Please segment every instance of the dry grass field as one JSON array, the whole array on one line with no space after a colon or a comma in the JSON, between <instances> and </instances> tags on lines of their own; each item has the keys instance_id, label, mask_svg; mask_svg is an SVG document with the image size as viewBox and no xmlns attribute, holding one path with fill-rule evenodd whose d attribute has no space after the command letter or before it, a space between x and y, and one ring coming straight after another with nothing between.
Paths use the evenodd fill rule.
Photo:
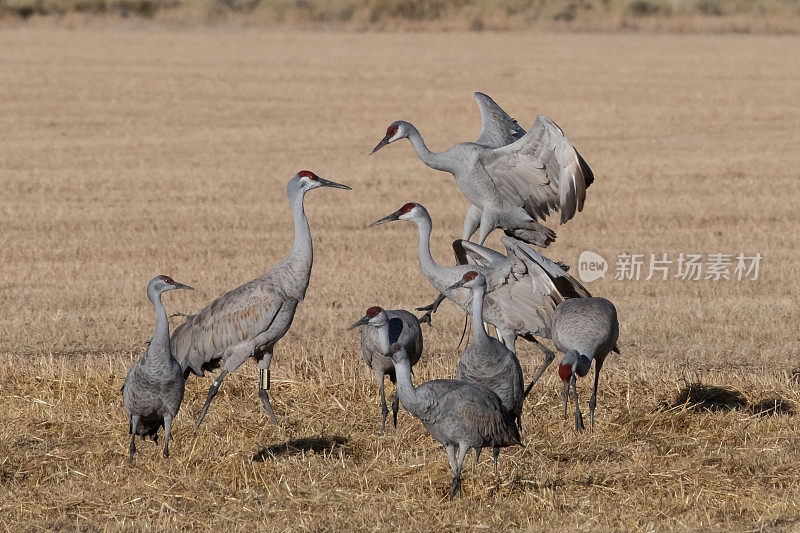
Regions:
<instances>
[{"instance_id":1,"label":"dry grass field","mask_svg":"<svg viewBox=\"0 0 800 533\"><path fill-rule=\"evenodd\" d=\"M235 31L43 31L20 28L0 31L0 405L0 525L9 530L73 529L364 530L607 530L797 531L800 527L800 403L798 330L800 83L800 38L789 37L586 34L354 34ZM480 118L471 94L474 90L485 90L528 127L540 111L558 121L596 172L584 212L559 230L548 256L576 265L579 252L592 249L613 263L605 279L586 286L615 302L620 312L622 354L608 359L602 375L595 434L577 435L560 415L560 382L554 365L534 390L525 407L525 447L503 451L497 478L487 453L477 473L465 472L463 499L446 502L451 475L445 455L417 421L401 411L399 430L380 437L377 386L358 353L358 334L344 330L371 305L412 308L436 296L416 265L416 232L410 223L365 227L410 200L426 204L434 219L434 256L451 263L450 241L459 237L466 204L450 176L424 167L405 141L366 157L392 120L414 122L434 150L477 137ZM162 272L199 289L165 296L168 312L194 312L221 293L264 272L285 255L293 238L285 182L303 167L354 187L350 192L323 188L305 198L316 250L311 286L274 358L272 400L282 425L272 426L256 399L257 366L250 361L226 380L199 431L192 425L213 378L190 378L168 461L150 441L140 446L134 467L127 463L127 425L118 388L152 332L155 317L144 293L147 280ZM614 281L613 260L621 253L762 253L758 281ZM447 302L435 316L415 381L454 376L463 315ZM540 363L539 352L521 341L519 355L526 373ZM588 377L578 384L585 408L591 387Z\"/></svg>"}]
</instances>

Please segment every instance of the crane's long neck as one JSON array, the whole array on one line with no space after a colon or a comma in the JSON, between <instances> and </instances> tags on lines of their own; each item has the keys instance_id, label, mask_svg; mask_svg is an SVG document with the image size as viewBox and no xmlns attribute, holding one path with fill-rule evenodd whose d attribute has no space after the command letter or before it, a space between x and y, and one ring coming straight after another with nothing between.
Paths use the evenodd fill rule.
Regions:
<instances>
[{"instance_id":1,"label":"crane's long neck","mask_svg":"<svg viewBox=\"0 0 800 533\"><path fill-rule=\"evenodd\" d=\"M414 219L418 227L419 239L419 248L418 252L420 265L422 271L428 281L437 289L447 297L452 299L459 305L463 307L466 301L455 297L459 294L459 290L451 291L447 291L447 288L454 282L451 267L439 265L433 258L431 253L430 242L432 230L432 223L429 215L425 212L424 216L420 216ZM466 289L461 290L466 295Z\"/></svg>"},{"instance_id":2,"label":"crane's long neck","mask_svg":"<svg viewBox=\"0 0 800 533\"><path fill-rule=\"evenodd\" d=\"M419 238L418 243L418 252L420 265L423 272L436 270L440 267L433 258L431 253L430 244L432 229L432 223L429 216L415 218L418 229Z\"/></svg>"},{"instance_id":3,"label":"crane's long neck","mask_svg":"<svg viewBox=\"0 0 800 533\"><path fill-rule=\"evenodd\" d=\"M474 335L474 342L478 343L488 340L489 336L485 329L483 318L483 307L485 292L485 286L479 286L473 289L472 304L472 319Z\"/></svg>"},{"instance_id":4,"label":"crane's long neck","mask_svg":"<svg viewBox=\"0 0 800 533\"><path fill-rule=\"evenodd\" d=\"M289 198L293 216L294 226L294 244L289 254L277 269L281 271L284 278L282 285L285 292L298 300L303 300L309 283L313 261L313 247L309 224L304 211L303 199L305 191L299 191Z\"/></svg>"},{"instance_id":5,"label":"crane's long neck","mask_svg":"<svg viewBox=\"0 0 800 533\"><path fill-rule=\"evenodd\" d=\"M408 138L420 159L428 166L437 170L446 171L452 173L454 169L452 162L446 153L436 153L429 150L426 145L421 135L417 129L413 128L408 136Z\"/></svg>"},{"instance_id":6,"label":"crane's long neck","mask_svg":"<svg viewBox=\"0 0 800 533\"><path fill-rule=\"evenodd\" d=\"M164 306L161 300L161 293L157 293L150 291L148 296L154 307L156 315L156 327L154 332L147 352L151 357L154 356L158 359L162 358L168 358L170 351L169 324L167 314Z\"/></svg>"},{"instance_id":7,"label":"crane's long neck","mask_svg":"<svg viewBox=\"0 0 800 533\"><path fill-rule=\"evenodd\" d=\"M388 322L377 328L378 340L379 348L381 352L385 357L389 355L390 342Z\"/></svg>"},{"instance_id":8,"label":"crane's long neck","mask_svg":"<svg viewBox=\"0 0 800 533\"><path fill-rule=\"evenodd\" d=\"M313 245L308 221L304 209L304 192L301 191L289 200L293 216L294 226L294 243L290 255L297 257L307 258L310 264L313 260Z\"/></svg>"},{"instance_id":9,"label":"crane's long neck","mask_svg":"<svg viewBox=\"0 0 800 533\"><path fill-rule=\"evenodd\" d=\"M405 357L402 361L394 363L397 382L397 394L404 407L415 417L420 418L421 413L426 409L426 402L421 398L413 384L411 377L411 372L409 360Z\"/></svg>"}]
</instances>

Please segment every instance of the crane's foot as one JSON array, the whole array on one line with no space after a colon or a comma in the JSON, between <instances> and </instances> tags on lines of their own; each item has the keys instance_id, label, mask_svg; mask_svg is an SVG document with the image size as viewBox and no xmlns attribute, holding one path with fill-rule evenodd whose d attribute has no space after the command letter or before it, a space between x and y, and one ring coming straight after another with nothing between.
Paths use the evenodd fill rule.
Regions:
<instances>
[{"instance_id":1,"label":"crane's foot","mask_svg":"<svg viewBox=\"0 0 800 533\"><path fill-rule=\"evenodd\" d=\"M423 316L418 318L418 322L421 324L428 324L429 327L432 327L432 315L431 311L427 311ZM417 309L420 310L422 309Z\"/></svg>"},{"instance_id":2,"label":"crane's foot","mask_svg":"<svg viewBox=\"0 0 800 533\"><path fill-rule=\"evenodd\" d=\"M262 403L263 407L267 413L273 424L278 425L278 421L275 415L270 402L267 391L263 388L260 388L258 395Z\"/></svg>"},{"instance_id":3,"label":"crane's foot","mask_svg":"<svg viewBox=\"0 0 800 533\"><path fill-rule=\"evenodd\" d=\"M168 442L166 442L164 448L163 454L164 458L169 458L169 451Z\"/></svg>"},{"instance_id":4,"label":"crane's foot","mask_svg":"<svg viewBox=\"0 0 800 533\"><path fill-rule=\"evenodd\" d=\"M131 438L129 452L129 459L131 464L133 464L134 460L134 455L136 450L135 441L135 435L133 434L132 433Z\"/></svg>"},{"instance_id":5,"label":"crane's foot","mask_svg":"<svg viewBox=\"0 0 800 533\"><path fill-rule=\"evenodd\" d=\"M384 404L382 407L382 419L381 434L385 436L385 431L386 421L388 414L389 411L387 406Z\"/></svg>"},{"instance_id":6,"label":"crane's foot","mask_svg":"<svg viewBox=\"0 0 800 533\"><path fill-rule=\"evenodd\" d=\"M576 408L575 415L575 424L576 432L581 433L585 430L585 426L584 426L582 414L580 410Z\"/></svg>"},{"instance_id":7,"label":"crane's foot","mask_svg":"<svg viewBox=\"0 0 800 533\"><path fill-rule=\"evenodd\" d=\"M393 417L393 425L396 432L397 426L397 418L399 410L399 398L396 392L395 393L392 405Z\"/></svg>"},{"instance_id":8,"label":"crane's foot","mask_svg":"<svg viewBox=\"0 0 800 533\"><path fill-rule=\"evenodd\" d=\"M449 501L452 501L454 496L457 494L461 498L461 481L460 474L457 474L453 479L451 485L451 489L449 495Z\"/></svg>"}]
</instances>

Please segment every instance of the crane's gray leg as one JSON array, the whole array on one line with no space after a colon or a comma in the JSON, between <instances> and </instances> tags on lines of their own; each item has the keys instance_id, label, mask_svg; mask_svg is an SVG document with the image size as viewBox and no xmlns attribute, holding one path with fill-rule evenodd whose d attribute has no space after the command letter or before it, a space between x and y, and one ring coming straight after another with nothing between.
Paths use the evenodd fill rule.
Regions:
<instances>
[{"instance_id":1,"label":"crane's gray leg","mask_svg":"<svg viewBox=\"0 0 800 533\"><path fill-rule=\"evenodd\" d=\"M583 423L582 414L579 408L578 399L577 389L576 384L577 380L575 375L573 374L570 381L573 389L573 397L575 405L575 420L576 432L580 433L584 431L585 427Z\"/></svg>"},{"instance_id":2,"label":"crane's gray leg","mask_svg":"<svg viewBox=\"0 0 800 533\"><path fill-rule=\"evenodd\" d=\"M499 447L493 447L493 453L494 471L494 475L497 476L497 472L499 453Z\"/></svg>"},{"instance_id":3,"label":"crane's gray leg","mask_svg":"<svg viewBox=\"0 0 800 533\"><path fill-rule=\"evenodd\" d=\"M508 349L516 354L516 349L515 345L516 341L516 334L511 330L495 328L500 341L505 345Z\"/></svg>"},{"instance_id":4,"label":"crane's gray leg","mask_svg":"<svg viewBox=\"0 0 800 533\"><path fill-rule=\"evenodd\" d=\"M209 408L211 402L216 395L223 380L226 375L234 371L245 361L254 354L252 347L242 346L240 345L230 353L221 372L209 389L207 398L196 423L196 427L199 428Z\"/></svg>"},{"instance_id":5,"label":"crane's gray leg","mask_svg":"<svg viewBox=\"0 0 800 533\"><path fill-rule=\"evenodd\" d=\"M136 450L135 442L136 430L140 419L140 415L132 415L130 421L130 428L131 438L129 452L130 459L131 465L133 462L134 454Z\"/></svg>"},{"instance_id":6,"label":"crane's gray leg","mask_svg":"<svg viewBox=\"0 0 800 533\"><path fill-rule=\"evenodd\" d=\"M451 489L449 495L449 500L452 500L454 494L456 489L456 481L458 474L458 465L455 446L447 445L445 448L451 467L454 473L454 476L451 485Z\"/></svg>"},{"instance_id":7,"label":"crane's gray leg","mask_svg":"<svg viewBox=\"0 0 800 533\"><path fill-rule=\"evenodd\" d=\"M522 399L526 398L535 384L540 378L555 358L555 354L536 339L531 337L534 344L545 354L545 358L531 381L525 391Z\"/></svg>"},{"instance_id":8,"label":"crane's gray leg","mask_svg":"<svg viewBox=\"0 0 800 533\"><path fill-rule=\"evenodd\" d=\"M428 323L429 327L431 325L432 313L435 313L438 309L439 305L447 298L442 294L440 293L434 301L434 302L428 305L421 307L415 309L418 311L426 311L426 313L421 317L417 320L421 323Z\"/></svg>"},{"instance_id":9,"label":"crane's gray leg","mask_svg":"<svg viewBox=\"0 0 800 533\"><path fill-rule=\"evenodd\" d=\"M203 420L206 415L209 408L211 402L217 393L220 386L224 378L228 373L227 369L223 369L218 376L209 389L208 395L200 414L196 423L196 427L199 428Z\"/></svg>"},{"instance_id":10,"label":"crane's gray leg","mask_svg":"<svg viewBox=\"0 0 800 533\"><path fill-rule=\"evenodd\" d=\"M482 213L480 208L479 208L471 204L467 211L464 222L462 237L464 240L468 241L478 228L480 226Z\"/></svg>"},{"instance_id":11,"label":"crane's gray leg","mask_svg":"<svg viewBox=\"0 0 800 533\"><path fill-rule=\"evenodd\" d=\"M164 429L165 433L164 442L164 449L163 454L165 458L169 458L169 443L171 436L171 426L173 421L173 417L170 413L164 416Z\"/></svg>"},{"instance_id":12,"label":"crane's gray leg","mask_svg":"<svg viewBox=\"0 0 800 533\"><path fill-rule=\"evenodd\" d=\"M267 390L270 388L270 372L269 368L271 363L272 355L272 351L270 348L264 355L264 356L259 362L260 373L259 374L259 388L258 395L264 408L273 424L278 425L278 421L275 415L269 399Z\"/></svg>"},{"instance_id":13,"label":"crane's gray leg","mask_svg":"<svg viewBox=\"0 0 800 533\"><path fill-rule=\"evenodd\" d=\"M479 462L479 458L481 454L482 450L482 448L480 447L476 447L475 450L475 459L473 469L473 474L477 474L477 469Z\"/></svg>"},{"instance_id":14,"label":"crane's gray leg","mask_svg":"<svg viewBox=\"0 0 800 533\"><path fill-rule=\"evenodd\" d=\"M595 411L598 386L600 372L603 362L603 358L597 358L595 361L595 378L593 388L593 393L589 403L590 415L590 432L593 432L594 411Z\"/></svg>"},{"instance_id":15,"label":"crane's gray leg","mask_svg":"<svg viewBox=\"0 0 800 533\"><path fill-rule=\"evenodd\" d=\"M461 475L466 455L470 447L463 443L459 445L459 454L457 460L457 470L451 486L450 499L451 501L456 491L461 498Z\"/></svg>"},{"instance_id":16,"label":"crane's gray leg","mask_svg":"<svg viewBox=\"0 0 800 533\"><path fill-rule=\"evenodd\" d=\"M385 424L387 416L389 411L387 405L385 397L384 382L384 376L376 371L375 376L378 381L380 397L381 404L382 422L382 426L381 433L385 435Z\"/></svg>"},{"instance_id":17,"label":"crane's gray leg","mask_svg":"<svg viewBox=\"0 0 800 533\"><path fill-rule=\"evenodd\" d=\"M399 397L395 388L395 390L392 404L393 418L393 424L396 431L397 428L397 417L399 409Z\"/></svg>"},{"instance_id":18,"label":"crane's gray leg","mask_svg":"<svg viewBox=\"0 0 800 533\"><path fill-rule=\"evenodd\" d=\"M479 225L479 239L478 244L482 246L488 236L497 226L497 214L488 209L484 209L481 214L481 219Z\"/></svg>"}]
</instances>

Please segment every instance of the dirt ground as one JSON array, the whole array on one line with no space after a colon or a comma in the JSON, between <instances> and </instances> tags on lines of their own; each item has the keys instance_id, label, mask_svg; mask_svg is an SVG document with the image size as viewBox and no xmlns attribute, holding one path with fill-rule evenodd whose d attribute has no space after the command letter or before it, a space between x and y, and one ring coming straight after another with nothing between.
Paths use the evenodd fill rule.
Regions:
<instances>
[{"instance_id":1,"label":"dirt ground","mask_svg":"<svg viewBox=\"0 0 800 533\"><path fill-rule=\"evenodd\" d=\"M798 320L800 85L800 37L473 33L362 34L236 31L42 30L19 28L0 32L0 339L0 523L8 530L70 529L469 530L796 530L800 525L800 466ZM418 422L402 411L398 430L381 437L376 383L360 358L357 333L345 331L370 305L413 309L436 296L417 267L417 233L409 222L366 228L410 200L426 205L434 220L434 257L452 265L451 241L459 237L467 204L450 176L425 167L405 141L366 156L394 119L414 122L434 151L477 137L481 120L471 93L488 92L526 127L542 112L558 122L595 171L584 212L562 227L546 255L577 267L579 253L589 249L609 260L607 276L586 286L617 304L622 354L607 359L601 378L595 433L577 436L560 411L560 383L553 365L524 406L524 446L502 452L498 477L492 475L490 454L464 477L462 500L446 502L451 474L445 455ZM257 366L250 361L226 380L199 431L192 425L213 378L189 378L168 461L151 442L140 445L135 466L127 464L127 425L118 388L152 332L155 317L143 289L152 276L165 273L199 290L165 295L168 312L195 312L218 295L270 269L292 246L292 225L284 185L304 167L354 189L312 191L305 200L316 252L311 284L291 329L274 351L272 398L281 426L272 426L256 399ZM680 280L672 263L668 281L646 278L650 253L676 260L681 253L762 255L758 279ZM425 351L415 381L454 376L464 314L446 302L425 330ZM614 280L619 254L646 254L641 280ZM519 342L519 357L527 374L542 358L529 343ZM578 385L585 407L592 383L588 377Z\"/></svg>"}]
</instances>

